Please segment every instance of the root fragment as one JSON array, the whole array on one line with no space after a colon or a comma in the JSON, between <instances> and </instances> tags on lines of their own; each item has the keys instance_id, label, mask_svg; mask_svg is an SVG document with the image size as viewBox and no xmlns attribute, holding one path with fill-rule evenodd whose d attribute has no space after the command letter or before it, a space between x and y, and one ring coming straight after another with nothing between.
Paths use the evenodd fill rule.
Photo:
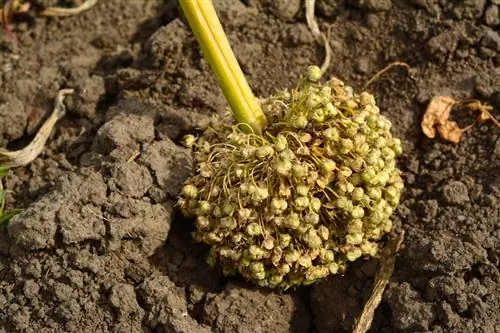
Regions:
<instances>
[{"instance_id":1,"label":"root fragment","mask_svg":"<svg viewBox=\"0 0 500 333\"><path fill-rule=\"evenodd\" d=\"M371 295L369 299L366 303L362 312L355 326L353 333L366 333L371 327L375 311L381 302L383 293L393 273L396 259L397 252L398 252L404 239L404 231L401 234L391 239L384 249L380 261L378 270L375 279L374 287Z\"/></svg>"},{"instance_id":2,"label":"root fragment","mask_svg":"<svg viewBox=\"0 0 500 333\"><path fill-rule=\"evenodd\" d=\"M11 151L4 149L0 149L0 165L11 168L14 167L25 166L31 162L42 152L46 142L50 135L54 127L55 123L65 115L66 111L63 101L65 96L74 92L73 89L64 89L59 91L56 100L55 106L51 114L43 124L30 144L24 148L16 151Z\"/></svg>"},{"instance_id":3,"label":"root fragment","mask_svg":"<svg viewBox=\"0 0 500 333\"><path fill-rule=\"evenodd\" d=\"M73 8L55 7L50 7L45 9L41 14L41 16L72 16L77 15L92 8L97 2L97 0L87 0L77 7Z\"/></svg>"},{"instance_id":4,"label":"root fragment","mask_svg":"<svg viewBox=\"0 0 500 333\"><path fill-rule=\"evenodd\" d=\"M321 32L317 23L315 19L314 8L315 10L315 0L305 0L306 15L306 19L308 27L316 41L325 48L325 58L321 67L321 72L324 73L326 72L330 64L331 60L331 48L328 41L327 37Z\"/></svg>"},{"instance_id":5,"label":"root fragment","mask_svg":"<svg viewBox=\"0 0 500 333\"><path fill-rule=\"evenodd\" d=\"M483 104L477 100L457 101L448 96L434 96L431 100L424 114L421 124L422 130L427 137L432 139L436 137L436 131L445 140L454 143L459 143L463 133L475 126L479 122L483 122L487 120L491 120L500 129L500 124L490 112L492 108L491 106ZM456 122L449 119L449 118L454 106L463 106L467 109L474 112L479 112L479 115L473 123L461 129Z\"/></svg>"}]
</instances>

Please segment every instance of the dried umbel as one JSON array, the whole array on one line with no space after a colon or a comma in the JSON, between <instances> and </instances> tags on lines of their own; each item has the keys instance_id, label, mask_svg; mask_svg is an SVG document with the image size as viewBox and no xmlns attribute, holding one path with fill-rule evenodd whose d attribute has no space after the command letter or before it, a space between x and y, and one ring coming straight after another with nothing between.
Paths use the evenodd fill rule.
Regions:
<instances>
[{"instance_id":1,"label":"dried umbel","mask_svg":"<svg viewBox=\"0 0 500 333\"><path fill-rule=\"evenodd\" d=\"M335 78L323 84L319 83L318 67L312 66L294 91L281 93L264 102L263 108L268 120L268 125L261 136L241 131L243 125L231 124L230 119L214 119L197 140L192 136L186 137L186 143L194 148L197 165L197 174L186 182L179 203L185 214L196 217L194 239L211 245L209 263L220 262L225 274L239 273L260 286L286 288L302 284L309 284L328 275L344 272L347 263L362 257L373 257L377 255L382 237L392 230L391 216L399 200L403 185L395 159L401 152L401 142L390 134L391 123L381 115L372 95L366 93L354 94L352 88Z\"/></svg>"}]
</instances>

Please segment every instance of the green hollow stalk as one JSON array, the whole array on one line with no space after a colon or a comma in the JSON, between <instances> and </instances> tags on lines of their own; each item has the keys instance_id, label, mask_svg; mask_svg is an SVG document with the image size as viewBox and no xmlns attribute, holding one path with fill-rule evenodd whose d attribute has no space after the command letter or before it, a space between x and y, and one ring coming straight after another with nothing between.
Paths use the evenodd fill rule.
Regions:
<instances>
[{"instance_id":1,"label":"green hollow stalk","mask_svg":"<svg viewBox=\"0 0 500 333\"><path fill-rule=\"evenodd\" d=\"M180 4L184 13L195 36L202 49L204 56L217 76L218 81L231 108L234 116L237 122L246 124L251 127L254 133L261 134L267 122L266 118L256 98L253 94L248 84L233 52L221 25L211 0L180 0ZM245 131L245 126L241 128Z\"/></svg>"}]
</instances>

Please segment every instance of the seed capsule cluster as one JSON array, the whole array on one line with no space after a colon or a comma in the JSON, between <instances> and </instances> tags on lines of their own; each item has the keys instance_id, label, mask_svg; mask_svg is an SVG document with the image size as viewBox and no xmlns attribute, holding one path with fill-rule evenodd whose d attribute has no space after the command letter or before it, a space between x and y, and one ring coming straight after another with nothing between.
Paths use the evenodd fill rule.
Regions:
<instances>
[{"instance_id":1,"label":"seed capsule cluster","mask_svg":"<svg viewBox=\"0 0 500 333\"><path fill-rule=\"evenodd\" d=\"M209 261L214 264L220 262L226 275L239 273L260 286L286 288L302 284L309 284L328 275L344 272L347 263L363 256L370 257L376 256L381 238L392 230L391 216L404 186L394 158L402 152L400 140L392 137L390 131L391 123L381 115L372 95L366 93L354 94L352 88L335 78L323 84L319 82L318 68L312 65L295 90L282 92L262 104L269 123L262 136L243 132L240 127L226 119L213 120L198 139L188 135L185 142L194 148L198 168L196 174L186 182L179 203L185 214L196 217L194 239L211 245Z\"/></svg>"}]
</instances>

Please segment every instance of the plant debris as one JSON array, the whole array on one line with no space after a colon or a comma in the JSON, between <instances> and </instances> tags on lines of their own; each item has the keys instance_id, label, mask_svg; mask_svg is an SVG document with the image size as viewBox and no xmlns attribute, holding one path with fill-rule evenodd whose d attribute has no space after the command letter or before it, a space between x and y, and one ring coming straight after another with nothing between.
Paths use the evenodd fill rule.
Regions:
<instances>
[{"instance_id":1,"label":"plant debris","mask_svg":"<svg viewBox=\"0 0 500 333\"><path fill-rule=\"evenodd\" d=\"M55 106L51 114L43 124L32 141L25 148L15 151L11 151L0 148L0 164L5 167L17 167L27 165L37 157L42 151L54 127L55 123L65 115L66 111L63 101L65 96L73 93L73 89L62 89L57 94Z\"/></svg>"},{"instance_id":2,"label":"plant debris","mask_svg":"<svg viewBox=\"0 0 500 333\"><path fill-rule=\"evenodd\" d=\"M360 258L379 257L382 239L393 230L391 216L400 199L403 182L396 164L396 156L402 153L401 141L391 135L391 122L381 114L373 96L365 92L356 95L352 88L335 77L323 84L318 82L322 75L320 67L311 66L297 88L290 92L286 91L262 103L269 123L262 136L244 132L229 119L215 119L198 139L191 135L185 138L186 146L194 147L198 173L186 182L179 205L188 216L196 216L195 240L212 245L209 260L210 264L221 263L225 274L239 273L247 279L263 287L287 289L294 286L310 284L329 275L344 272L348 264Z\"/></svg>"},{"instance_id":3,"label":"plant debris","mask_svg":"<svg viewBox=\"0 0 500 333\"><path fill-rule=\"evenodd\" d=\"M97 4L98 0L86 0L78 6L73 8L57 7L50 7L41 12L40 16L72 16L77 15L81 13L90 9Z\"/></svg>"},{"instance_id":4,"label":"plant debris","mask_svg":"<svg viewBox=\"0 0 500 333\"><path fill-rule=\"evenodd\" d=\"M459 142L464 132L472 128L479 122L483 122L490 119L496 126L500 128L500 124L490 112L493 108L491 106L483 104L477 100L457 101L448 96L434 96L431 100L424 114L421 124L422 130L427 137L432 139L436 137L436 131L445 140L456 144ZM471 111L475 112L479 112L479 114L473 123L461 129L457 123L457 122L449 119L452 111L455 106L462 106Z\"/></svg>"},{"instance_id":5,"label":"plant debris","mask_svg":"<svg viewBox=\"0 0 500 333\"><path fill-rule=\"evenodd\" d=\"M397 254L401 246L404 239L404 230L401 233L391 239L384 248L382 253L371 296L366 303L360 316L356 323L353 333L365 333L370 329L375 311L381 302L383 293L393 273Z\"/></svg>"},{"instance_id":6,"label":"plant debris","mask_svg":"<svg viewBox=\"0 0 500 333\"><path fill-rule=\"evenodd\" d=\"M1 178L0 180L0 230L1 230L5 227L7 222L14 216L20 212L21 210L17 209L13 210L5 211L5 203L6 191L3 187L3 184ZM0 178L5 176L8 172L8 168L2 165L0 165Z\"/></svg>"}]
</instances>

